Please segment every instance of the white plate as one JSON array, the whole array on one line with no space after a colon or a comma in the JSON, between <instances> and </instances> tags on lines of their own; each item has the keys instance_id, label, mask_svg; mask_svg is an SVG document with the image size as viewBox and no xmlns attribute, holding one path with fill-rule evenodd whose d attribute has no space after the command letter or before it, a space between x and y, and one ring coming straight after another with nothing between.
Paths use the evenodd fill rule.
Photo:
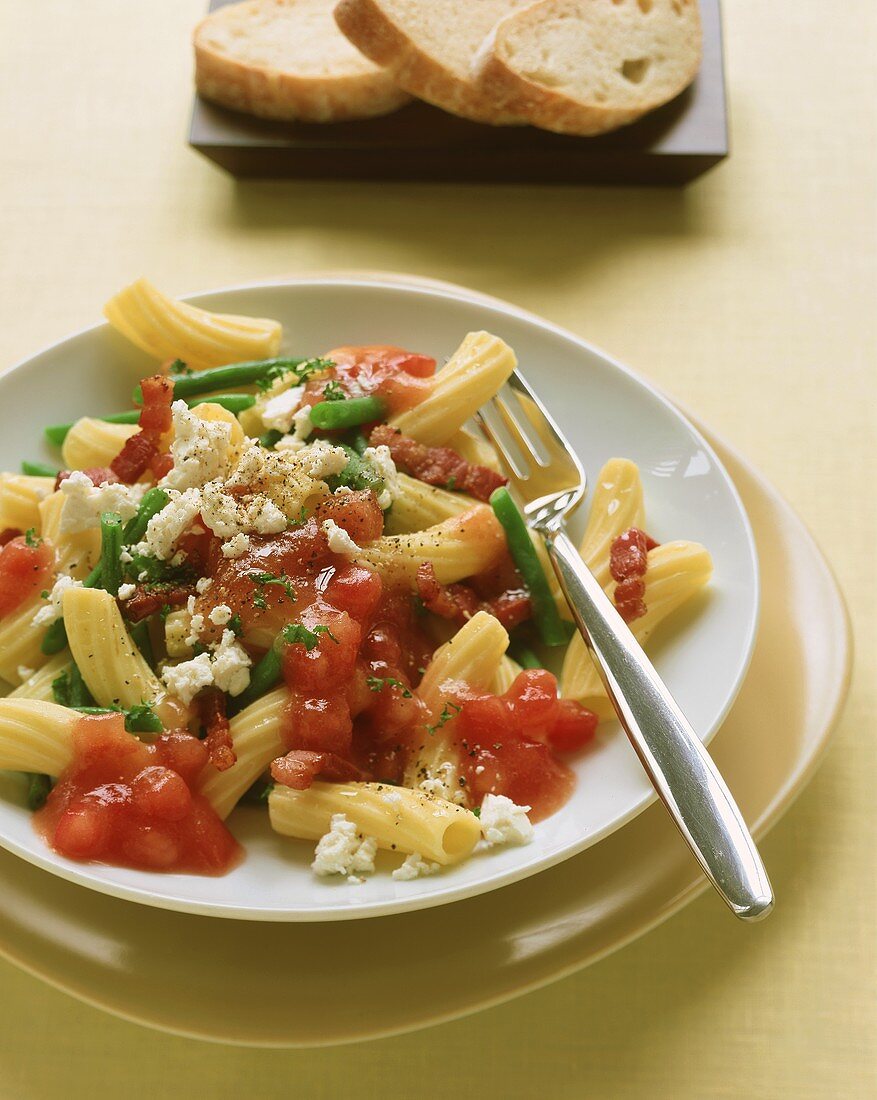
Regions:
<instances>
[{"instance_id":1,"label":"white plate","mask_svg":"<svg viewBox=\"0 0 877 1100\"><path fill-rule=\"evenodd\" d=\"M643 476L649 531L660 541L683 537L707 544L716 564L711 589L654 648L655 664L705 742L714 734L738 692L752 653L758 614L758 568L751 528L734 485L706 440L680 413L644 381L567 332L501 305L474 301L459 293L364 279L326 277L224 290L193 297L198 304L230 312L275 317L284 323L286 350L313 355L340 344L395 343L446 359L469 330L487 328L512 344L524 371L575 446L592 480L607 457L621 455L637 461ZM33 831L29 815L10 795L15 783L7 778L0 791L0 844L41 868L103 892L165 908L218 916L281 921L341 920L424 908L477 894L528 876L584 850L623 825L653 801L654 794L625 738L607 723L594 747L575 764L579 782L571 800L558 814L539 825L533 844L480 856L433 877L398 884L386 872L389 856L362 886L316 880L309 870L311 846L272 836L264 813L241 807L229 821L249 853L243 864L223 878L154 874L65 860L47 849ZM49 456L39 445L41 425L126 407L132 383L155 365L103 324L52 346L0 379L0 397L15 414L0 441L0 468L15 469L23 457Z\"/></svg>"}]
</instances>

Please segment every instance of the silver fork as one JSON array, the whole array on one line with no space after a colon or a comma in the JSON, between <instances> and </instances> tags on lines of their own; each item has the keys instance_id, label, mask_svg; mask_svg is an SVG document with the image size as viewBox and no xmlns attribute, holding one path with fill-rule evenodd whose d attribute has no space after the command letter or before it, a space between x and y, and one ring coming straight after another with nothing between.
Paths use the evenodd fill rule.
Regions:
<instances>
[{"instance_id":1,"label":"silver fork","mask_svg":"<svg viewBox=\"0 0 877 1100\"><path fill-rule=\"evenodd\" d=\"M621 723L658 794L708 878L737 917L753 922L767 916L773 905L772 889L763 863L741 814L714 763L622 618L586 566L564 527L565 520L586 496L586 474L571 447L524 379L516 371L499 393L476 417L480 426L503 460L513 490L521 502L527 523L543 537L558 580Z\"/></svg>"}]
</instances>

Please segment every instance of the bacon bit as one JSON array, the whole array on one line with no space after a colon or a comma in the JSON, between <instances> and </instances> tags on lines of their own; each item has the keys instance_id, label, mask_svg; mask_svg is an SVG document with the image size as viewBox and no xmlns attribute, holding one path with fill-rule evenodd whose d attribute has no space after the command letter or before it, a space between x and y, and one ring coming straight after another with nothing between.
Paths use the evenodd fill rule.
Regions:
<instances>
[{"instance_id":1,"label":"bacon bit","mask_svg":"<svg viewBox=\"0 0 877 1100\"><path fill-rule=\"evenodd\" d=\"M151 467L154 473L161 457L160 445L163 437L170 431L173 421L171 406L173 398L174 384L172 380L162 375L155 375L142 380L141 387L144 402L139 419L140 432L128 439L111 465L112 470L122 482L134 483Z\"/></svg>"},{"instance_id":2,"label":"bacon bit","mask_svg":"<svg viewBox=\"0 0 877 1100\"><path fill-rule=\"evenodd\" d=\"M367 778L366 774L350 762L331 752L318 752L296 749L273 761L270 768L272 778L278 784L298 790L307 790L317 777L334 782L362 781Z\"/></svg>"},{"instance_id":3,"label":"bacon bit","mask_svg":"<svg viewBox=\"0 0 877 1100\"><path fill-rule=\"evenodd\" d=\"M507 479L487 467L470 464L451 448L443 447L427 447L388 425L379 425L371 432L370 441L372 446L387 445L395 464L414 477L428 484L468 493L480 501L487 501L494 490L507 483Z\"/></svg>"},{"instance_id":4,"label":"bacon bit","mask_svg":"<svg viewBox=\"0 0 877 1100\"><path fill-rule=\"evenodd\" d=\"M82 471L92 482L96 486L118 483L119 479L115 472L111 469L107 467L96 467L86 469ZM55 492L59 489L61 483L69 478L73 471L69 470L61 470L58 474L55 481Z\"/></svg>"},{"instance_id":5,"label":"bacon bit","mask_svg":"<svg viewBox=\"0 0 877 1100\"><path fill-rule=\"evenodd\" d=\"M0 546L4 546L15 538L20 537L23 533L21 530L13 528L7 528L0 532Z\"/></svg>"},{"instance_id":6,"label":"bacon bit","mask_svg":"<svg viewBox=\"0 0 877 1100\"><path fill-rule=\"evenodd\" d=\"M185 605L191 595L195 594L196 590L194 586L180 586L156 588L139 585L131 598L122 602L120 606L126 618L133 623L139 622L160 610L165 606L173 608Z\"/></svg>"},{"instance_id":7,"label":"bacon bit","mask_svg":"<svg viewBox=\"0 0 877 1100\"><path fill-rule=\"evenodd\" d=\"M647 608L644 600L645 586L644 578L648 565L647 552L659 545L650 535L633 526L614 540L610 550L610 573L617 583L614 599L617 609L625 622L631 622L646 614Z\"/></svg>"},{"instance_id":8,"label":"bacon bit","mask_svg":"<svg viewBox=\"0 0 877 1100\"><path fill-rule=\"evenodd\" d=\"M416 579L419 596L427 610L443 618L453 621L464 622L472 617L478 610L484 610L496 617L506 629L511 629L530 618L532 613L531 601L528 593L522 588L508 589L488 599L481 599L470 586L457 583L444 586L438 582L433 564L424 561L418 568Z\"/></svg>"},{"instance_id":9,"label":"bacon bit","mask_svg":"<svg viewBox=\"0 0 877 1100\"><path fill-rule=\"evenodd\" d=\"M226 699L224 693L216 688L208 688L198 695L198 706L201 721L207 732L205 742L210 762L218 772L226 771L234 765L237 759L230 731L230 727L226 712Z\"/></svg>"}]
</instances>

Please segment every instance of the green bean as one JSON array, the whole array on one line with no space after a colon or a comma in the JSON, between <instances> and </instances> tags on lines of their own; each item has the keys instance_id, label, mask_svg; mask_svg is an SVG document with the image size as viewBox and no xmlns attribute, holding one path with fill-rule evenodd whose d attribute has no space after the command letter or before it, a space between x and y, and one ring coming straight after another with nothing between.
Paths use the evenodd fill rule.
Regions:
<instances>
[{"instance_id":1,"label":"green bean","mask_svg":"<svg viewBox=\"0 0 877 1100\"><path fill-rule=\"evenodd\" d=\"M118 513L110 512L103 512L100 518L101 540L101 587L114 597L118 596L119 587L122 581L122 572L120 558L122 546L122 534L121 517Z\"/></svg>"},{"instance_id":2,"label":"green bean","mask_svg":"<svg viewBox=\"0 0 877 1100\"><path fill-rule=\"evenodd\" d=\"M130 733L144 732L155 733L161 733L165 730L162 722L148 704L140 704L130 708L89 706L74 707L78 712L89 715L123 714L125 718L125 730Z\"/></svg>"},{"instance_id":3,"label":"green bean","mask_svg":"<svg viewBox=\"0 0 877 1100\"><path fill-rule=\"evenodd\" d=\"M45 804L52 787L51 777L45 774L37 773L27 773L29 779L27 797L28 808L32 811L38 810Z\"/></svg>"},{"instance_id":4,"label":"green bean","mask_svg":"<svg viewBox=\"0 0 877 1100\"><path fill-rule=\"evenodd\" d=\"M144 619L139 622L128 625L128 630L131 637L140 652L154 672L156 666L148 622Z\"/></svg>"},{"instance_id":5,"label":"green bean","mask_svg":"<svg viewBox=\"0 0 877 1100\"><path fill-rule=\"evenodd\" d=\"M253 406L256 399L254 395L241 393L230 393L194 398L187 403L193 408L205 403L214 403L235 414ZM97 418L108 423L137 424L140 416L140 409L132 409L119 413L103 415ZM52 444L60 447L73 426L72 422L63 424L49 426L45 428L45 435Z\"/></svg>"},{"instance_id":6,"label":"green bean","mask_svg":"<svg viewBox=\"0 0 877 1100\"><path fill-rule=\"evenodd\" d=\"M164 508L170 500L169 495L162 489L153 487L145 493L139 506L137 514L128 521L123 532L123 544L130 545L141 541L145 535L150 519Z\"/></svg>"},{"instance_id":7,"label":"green bean","mask_svg":"<svg viewBox=\"0 0 877 1100\"><path fill-rule=\"evenodd\" d=\"M370 445L369 441L363 432L357 429L351 433L350 441L350 446L361 456Z\"/></svg>"},{"instance_id":8,"label":"green bean","mask_svg":"<svg viewBox=\"0 0 877 1100\"><path fill-rule=\"evenodd\" d=\"M376 395L335 401L324 401L312 406L310 416L312 424L320 430L335 430L349 428L374 421L383 419L387 411L386 401Z\"/></svg>"},{"instance_id":9,"label":"green bean","mask_svg":"<svg viewBox=\"0 0 877 1100\"><path fill-rule=\"evenodd\" d=\"M513 644L509 650L509 657L524 669L537 669L543 667L543 663L536 653L528 647L522 644Z\"/></svg>"},{"instance_id":10,"label":"green bean","mask_svg":"<svg viewBox=\"0 0 877 1100\"><path fill-rule=\"evenodd\" d=\"M58 473L58 469L48 465L40 463L36 463L25 460L21 463L22 473L26 475L44 477L56 477Z\"/></svg>"},{"instance_id":11,"label":"green bean","mask_svg":"<svg viewBox=\"0 0 877 1100\"><path fill-rule=\"evenodd\" d=\"M169 376L174 383L174 397L179 398L187 398L195 395L235 388L256 383L270 374L293 370L305 360L301 358L279 357L256 361L249 361L212 368L197 372ZM142 391L139 385L133 390L133 398L136 404L142 403Z\"/></svg>"},{"instance_id":12,"label":"green bean","mask_svg":"<svg viewBox=\"0 0 877 1100\"><path fill-rule=\"evenodd\" d=\"M510 553L530 593L533 609L533 619L543 643L550 646L566 645L569 636L558 611L546 577L533 545L525 522L506 488L500 487L491 494L490 503L498 520L504 528Z\"/></svg>"},{"instance_id":13,"label":"green bean","mask_svg":"<svg viewBox=\"0 0 877 1100\"><path fill-rule=\"evenodd\" d=\"M339 444L348 456L347 466L338 474L328 477L328 483L333 491L341 485L356 490L373 490L379 494L384 487L384 481L370 463L362 458L353 448L345 444Z\"/></svg>"},{"instance_id":14,"label":"green bean","mask_svg":"<svg viewBox=\"0 0 877 1100\"><path fill-rule=\"evenodd\" d=\"M264 433L259 439L260 444L267 449L273 449L275 445L284 434L276 429L271 429Z\"/></svg>"},{"instance_id":15,"label":"green bean","mask_svg":"<svg viewBox=\"0 0 877 1100\"><path fill-rule=\"evenodd\" d=\"M249 685L234 701L236 710L242 709L272 689L280 681L282 670L282 662L279 649L279 638L253 668Z\"/></svg>"}]
</instances>

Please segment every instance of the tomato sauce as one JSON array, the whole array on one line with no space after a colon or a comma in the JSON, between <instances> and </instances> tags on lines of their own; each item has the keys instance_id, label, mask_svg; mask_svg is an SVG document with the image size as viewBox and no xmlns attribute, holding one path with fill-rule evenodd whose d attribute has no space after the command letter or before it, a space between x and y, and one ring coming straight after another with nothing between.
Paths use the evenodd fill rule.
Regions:
<instances>
[{"instance_id":1,"label":"tomato sauce","mask_svg":"<svg viewBox=\"0 0 877 1100\"><path fill-rule=\"evenodd\" d=\"M208 760L205 744L182 730L162 734L153 744L146 744L125 731L122 714L81 717L74 730L74 758L35 817L37 827L54 851L69 858L153 871L221 875L231 869L242 857L242 849L206 800L197 791L197 779Z\"/></svg>"},{"instance_id":2,"label":"tomato sauce","mask_svg":"<svg viewBox=\"0 0 877 1100\"><path fill-rule=\"evenodd\" d=\"M8 615L37 593L52 587L53 581L54 551L48 542L40 539L29 542L26 536L16 536L4 544L0 550L0 617Z\"/></svg>"},{"instance_id":3,"label":"tomato sauce","mask_svg":"<svg viewBox=\"0 0 877 1100\"><path fill-rule=\"evenodd\" d=\"M348 397L376 395L384 398L392 414L417 405L432 391L436 359L393 346L374 345L370 346L346 346L333 349L325 356L336 365L327 375L307 382L302 404L312 405L324 400L324 390L334 381Z\"/></svg>"}]
</instances>

